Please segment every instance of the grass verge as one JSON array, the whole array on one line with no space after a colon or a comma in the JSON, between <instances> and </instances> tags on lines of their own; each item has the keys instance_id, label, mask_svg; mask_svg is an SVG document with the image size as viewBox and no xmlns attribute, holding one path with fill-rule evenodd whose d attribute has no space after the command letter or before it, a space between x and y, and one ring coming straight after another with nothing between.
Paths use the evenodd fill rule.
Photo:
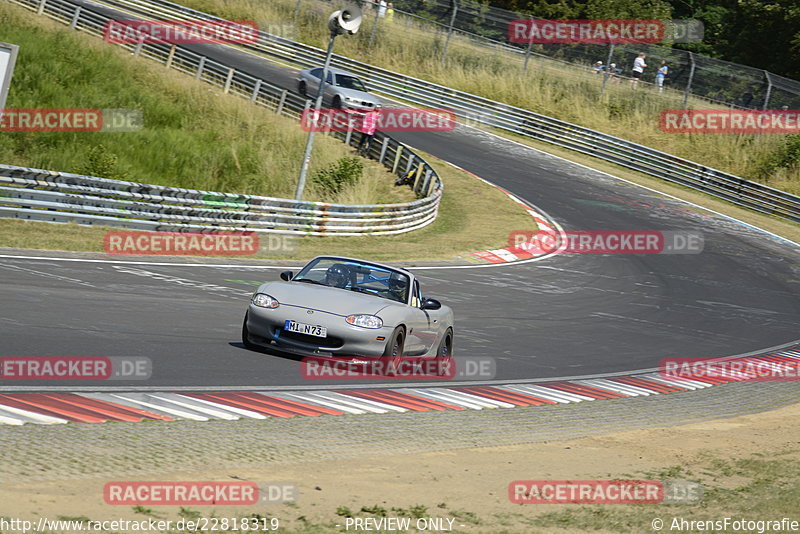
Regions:
<instances>
[{"instance_id":1,"label":"grass verge","mask_svg":"<svg viewBox=\"0 0 800 534\"><path fill-rule=\"evenodd\" d=\"M792 532L791 528L781 527L781 519L797 522L796 505L800 495L800 449L789 449L768 455L755 453L727 457L706 453L680 465L664 465L648 472L608 473L603 480L689 480L703 486L702 500L697 504L517 505L511 511L475 513L446 502L427 505L415 503L412 496L403 502L386 501L378 492L374 500L358 505L340 505L333 509L313 509L301 502L243 511L235 515L238 524L247 521L266 530L274 530L278 524L283 534L331 534L355 530L367 530L380 533L413 532L417 521L435 531L442 530L456 534L509 534L543 532L562 534L613 533L728 531L751 532ZM173 529L161 532L176 534L194 532L188 528L174 528L208 516L208 512L182 506L177 514L162 507L157 510L141 506L135 506L120 512L138 519L172 520ZM101 521L85 515L58 516L54 518L61 521ZM219 522L219 532L241 532L224 525L232 525L234 516L225 514L225 523ZM747 521L742 528L733 528L733 521ZM411 524L407 529L397 526L402 520ZM654 528L659 520L661 528Z\"/></svg>"},{"instance_id":2,"label":"grass verge","mask_svg":"<svg viewBox=\"0 0 800 534\"><path fill-rule=\"evenodd\" d=\"M307 135L293 119L286 118L186 76L142 58L136 58L124 50L13 5L0 2L0 41L15 43L21 47L7 103L7 108L120 108L138 110L143 114L144 128L139 132L119 133L4 133L0 138L0 161L9 164L163 185L206 190L293 198ZM409 189L393 187L393 176L379 163L365 160L361 178L332 193L314 182L314 173L354 154L351 149L332 137L318 135L306 199L342 203L391 203L411 200L415 197Z\"/></svg>"}]
</instances>

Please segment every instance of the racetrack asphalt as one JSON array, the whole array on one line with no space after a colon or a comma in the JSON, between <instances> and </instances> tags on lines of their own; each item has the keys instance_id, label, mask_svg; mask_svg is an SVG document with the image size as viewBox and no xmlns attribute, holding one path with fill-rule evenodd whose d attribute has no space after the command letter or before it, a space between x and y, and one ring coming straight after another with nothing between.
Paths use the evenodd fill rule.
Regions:
<instances>
[{"instance_id":1,"label":"racetrack asphalt","mask_svg":"<svg viewBox=\"0 0 800 534\"><path fill-rule=\"evenodd\" d=\"M705 241L703 253L678 255L560 255L532 263L473 269L417 268L426 295L438 298L456 311L456 354L497 358L497 379L544 378L622 372L657 367L662 358L731 356L790 342L799 338L800 300L800 248L751 227L612 177L474 129L461 127L451 133L397 134L398 139L477 174L543 210L566 230L649 230L702 232ZM5 356L148 356L154 363L148 387L193 386L201 387L305 385L295 360L248 351L238 342L247 299L255 283L276 278L278 270L238 266L158 266L73 262L2 257L0 261L0 332ZM189 46L211 58L294 90L293 72L246 53L221 46ZM119 381L114 386L136 386L140 383ZM48 387L54 384L29 382L30 386Z\"/></svg>"}]
</instances>

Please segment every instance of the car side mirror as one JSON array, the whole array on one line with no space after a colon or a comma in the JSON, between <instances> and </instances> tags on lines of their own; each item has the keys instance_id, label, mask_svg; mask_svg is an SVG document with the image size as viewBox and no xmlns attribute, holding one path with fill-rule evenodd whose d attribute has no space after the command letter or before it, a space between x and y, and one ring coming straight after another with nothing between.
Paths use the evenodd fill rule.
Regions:
<instances>
[{"instance_id":1,"label":"car side mirror","mask_svg":"<svg viewBox=\"0 0 800 534\"><path fill-rule=\"evenodd\" d=\"M431 298L427 298L421 303L423 304L419 307L423 310L436 310L440 309L442 305L441 305L440 301Z\"/></svg>"},{"instance_id":2,"label":"car side mirror","mask_svg":"<svg viewBox=\"0 0 800 534\"><path fill-rule=\"evenodd\" d=\"M280 273L280 278L285 281L290 281L293 277L294 275L292 271L288 270Z\"/></svg>"}]
</instances>

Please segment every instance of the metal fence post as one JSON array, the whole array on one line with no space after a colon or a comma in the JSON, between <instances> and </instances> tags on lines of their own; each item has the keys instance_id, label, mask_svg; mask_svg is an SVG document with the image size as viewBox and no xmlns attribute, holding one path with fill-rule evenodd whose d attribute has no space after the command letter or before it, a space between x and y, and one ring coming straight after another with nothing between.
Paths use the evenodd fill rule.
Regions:
<instances>
[{"instance_id":1,"label":"metal fence post","mask_svg":"<svg viewBox=\"0 0 800 534\"><path fill-rule=\"evenodd\" d=\"M767 110L771 96L773 85L771 79L770 73L765 70L764 72L767 82L767 89L763 106L762 105L762 110Z\"/></svg>"},{"instance_id":2,"label":"metal fence post","mask_svg":"<svg viewBox=\"0 0 800 534\"><path fill-rule=\"evenodd\" d=\"M195 79L201 79L203 71L206 61L206 57L202 56L200 59L195 77Z\"/></svg>"},{"instance_id":3,"label":"metal fence post","mask_svg":"<svg viewBox=\"0 0 800 534\"><path fill-rule=\"evenodd\" d=\"M527 48L525 54L524 64L523 67L523 73L527 72L528 65L532 47L532 39L530 35L529 36L529 40ZM530 16L530 20L532 21L534 17Z\"/></svg>"},{"instance_id":4,"label":"metal fence post","mask_svg":"<svg viewBox=\"0 0 800 534\"><path fill-rule=\"evenodd\" d=\"M258 79L255 84L254 89L252 93L250 98L251 102L256 102L257 99L262 85L262 80Z\"/></svg>"},{"instance_id":5,"label":"metal fence post","mask_svg":"<svg viewBox=\"0 0 800 534\"><path fill-rule=\"evenodd\" d=\"M389 138L385 136L382 145L381 151L379 157L378 162L382 164L388 149L389 142Z\"/></svg>"},{"instance_id":6,"label":"metal fence post","mask_svg":"<svg viewBox=\"0 0 800 534\"><path fill-rule=\"evenodd\" d=\"M78 21L79 18L82 10L82 6L77 6L74 13L73 17L72 17L70 25L69 24L70 29L76 29Z\"/></svg>"},{"instance_id":7,"label":"metal fence post","mask_svg":"<svg viewBox=\"0 0 800 534\"><path fill-rule=\"evenodd\" d=\"M412 185L412 189L416 194L419 185L421 185L421 181L423 177L422 169L424 164L420 163L417 168L415 172L414 171L415 177Z\"/></svg>"},{"instance_id":8,"label":"metal fence post","mask_svg":"<svg viewBox=\"0 0 800 534\"><path fill-rule=\"evenodd\" d=\"M134 53L135 56L140 56L141 54L144 42L144 38L140 38L135 48Z\"/></svg>"},{"instance_id":9,"label":"metal fence post","mask_svg":"<svg viewBox=\"0 0 800 534\"><path fill-rule=\"evenodd\" d=\"M403 150L403 145L398 145L395 156L395 159L392 168L392 174L396 174L400 161Z\"/></svg>"},{"instance_id":10,"label":"metal fence post","mask_svg":"<svg viewBox=\"0 0 800 534\"><path fill-rule=\"evenodd\" d=\"M173 44L170 50L165 66L169 69L172 65L176 51L177 45Z\"/></svg>"},{"instance_id":11,"label":"metal fence post","mask_svg":"<svg viewBox=\"0 0 800 534\"><path fill-rule=\"evenodd\" d=\"M372 48L376 32L377 27L379 20L380 8L379 1L376 0L371 2L372 7L375 11L375 16L371 30L370 37L368 45L369 48Z\"/></svg>"},{"instance_id":12,"label":"metal fence post","mask_svg":"<svg viewBox=\"0 0 800 534\"><path fill-rule=\"evenodd\" d=\"M454 23L457 13L458 9L458 5L457 0L451 0L453 7L449 25L444 47L441 60L441 63L444 64L446 58L450 40L452 34Z\"/></svg>"},{"instance_id":13,"label":"metal fence post","mask_svg":"<svg viewBox=\"0 0 800 534\"><path fill-rule=\"evenodd\" d=\"M615 43L611 42L609 47L609 51L607 57L607 61L605 66L601 88L599 96L602 98L608 80L610 76L610 72L612 59L615 46Z\"/></svg>"},{"instance_id":14,"label":"metal fence post","mask_svg":"<svg viewBox=\"0 0 800 534\"><path fill-rule=\"evenodd\" d=\"M430 196L435 185L435 180L431 179L428 183L428 185L427 189L424 194L424 198Z\"/></svg>"},{"instance_id":15,"label":"metal fence post","mask_svg":"<svg viewBox=\"0 0 800 534\"><path fill-rule=\"evenodd\" d=\"M687 108L689 93L690 95L696 65L693 53L689 51L690 67L690 71L687 83L684 91L683 100L683 109Z\"/></svg>"},{"instance_id":16,"label":"metal fence post","mask_svg":"<svg viewBox=\"0 0 800 534\"><path fill-rule=\"evenodd\" d=\"M413 154L408 158L405 172L406 172L407 175L411 170L413 166L414 159L415 159Z\"/></svg>"},{"instance_id":17,"label":"metal fence post","mask_svg":"<svg viewBox=\"0 0 800 534\"><path fill-rule=\"evenodd\" d=\"M37 15L42 15L44 11L46 4L47 0L41 0L37 10Z\"/></svg>"},{"instance_id":18,"label":"metal fence post","mask_svg":"<svg viewBox=\"0 0 800 534\"><path fill-rule=\"evenodd\" d=\"M232 67L230 68L229 69L228 74L225 82L223 91L224 93L228 93L235 73L235 69Z\"/></svg>"},{"instance_id":19,"label":"metal fence post","mask_svg":"<svg viewBox=\"0 0 800 534\"><path fill-rule=\"evenodd\" d=\"M288 92L288 90L282 90L280 98L276 110L276 114L282 114ZM260 84L261 80L258 80L257 86L260 90ZM257 97L258 93L254 91L254 95Z\"/></svg>"},{"instance_id":20,"label":"metal fence post","mask_svg":"<svg viewBox=\"0 0 800 534\"><path fill-rule=\"evenodd\" d=\"M431 174L432 170L426 167L424 177L424 179L420 188L420 192L419 193L421 197L429 188L431 180Z\"/></svg>"}]
</instances>

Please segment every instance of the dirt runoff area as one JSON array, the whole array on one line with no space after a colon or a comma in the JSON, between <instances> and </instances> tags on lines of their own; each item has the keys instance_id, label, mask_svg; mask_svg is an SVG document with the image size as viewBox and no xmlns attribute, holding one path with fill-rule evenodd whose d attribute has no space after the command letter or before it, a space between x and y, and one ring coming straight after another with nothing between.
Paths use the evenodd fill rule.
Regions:
<instances>
[{"instance_id":1,"label":"dirt runoff area","mask_svg":"<svg viewBox=\"0 0 800 534\"><path fill-rule=\"evenodd\" d=\"M685 520L722 517L764 519L785 516L781 501L765 497L763 489L776 488L796 500L800 459L800 404L768 412L666 428L645 429L564 441L371 458L274 465L255 468L162 473L160 481L290 481L299 485L295 503L259 505L107 505L102 492L109 478L5 483L0 488L0 531L5 533L22 531L9 519L95 521L122 519L164 527L159 521L173 520L165 531L188 531L187 521L197 521L201 529L232 530L222 519L247 517L263 531L278 525L284 532L415 532L419 531L472 532L654 532L651 522L657 517L664 517L666 533L677 531L671 522L676 516ZM508 486L514 480L546 480L633 479L693 479L705 488L701 505L629 504L582 505L572 504L514 504L509 501ZM94 525L108 532L136 532L131 523ZM71 531L62 524L60 529L51 524L50 531ZM766 481L759 478L770 471L772 478ZM789 520L800 520L794 499L795 516ZM701 530L682 527L681 532Z\"/></svg>"}]
</instances>

